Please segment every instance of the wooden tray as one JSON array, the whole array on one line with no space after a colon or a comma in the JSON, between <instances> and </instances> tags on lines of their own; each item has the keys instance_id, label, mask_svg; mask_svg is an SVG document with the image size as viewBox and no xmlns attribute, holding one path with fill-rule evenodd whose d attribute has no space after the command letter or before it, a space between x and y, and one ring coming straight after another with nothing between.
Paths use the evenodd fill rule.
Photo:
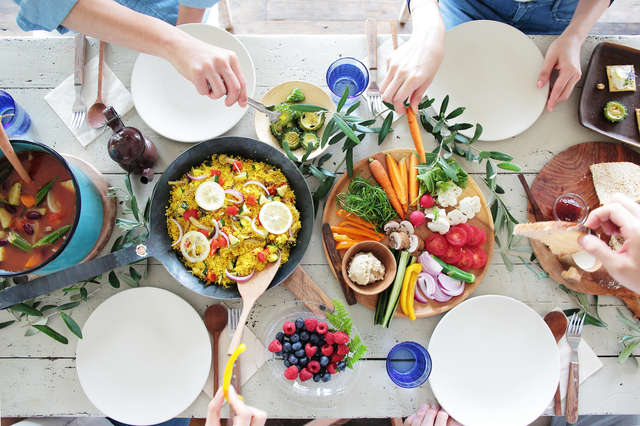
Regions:
<instances>
[{"instance_id":1,"label":"wooden tray","mask_svg":"<svg viewBox=\"0 0 640 426\"><path fill-rule=\"evenodd\" d=\"M470 176L467 185L460 198L477 195L481 199L482 208L480 212L467 223L479 226L488 236L482 247L487 255L487 263L483 268L469 271L477 275L474 283L466 285L465 290L461 295L454 297L447 302L441 303L433 301L427 304L415 302L415 313L417 317L427 317L445 312L465 300L477 287L487 272L492 258L494 243L494 227L492 217L483 194ZM338 194L346 191L350 181L349 175L345 174L337 181L328 197L323 214L322 223L327 222L332 226L338 225L343 219L336 215L338 209L336 199ZM402 158L408 159L415 150L405 149L396 149L378 153L369 157L376 159L385 165L385 153L391 153L397 162ZM358 302L370 309L376 310L378 295L367 295L355 294ZM354 173L360 172L363 177L371 178L372 174L368 168L369 156L354 165ZM425 238L433 233L424 225L416 229L416 234ZM398 306L395 317L407 317ZM342 273L334 269L329 259L329 264L335 276ZM328 259L326 247L323 240L323 248ZM340 250L340 255L344 256L347 250ZM386 244L389 240L385 238L381 241ZM416 209L410 208L409 213ZM452 209L447 207L447 211Z\"/></svg>"},{"instance_id":2,"label":"wooden tray","mask_svg":"<svg viewBox=\"0 0 640 426\"><path fill-rule=\"evenodd\" d=\"M624 146L613 143L597 142L591 142L575 145L561 152L543 167L531 186L531 190L542 212L548 220L553 220L552 209L553 203L558 195L571 192L581 195L585 201L590 211L599 206L599 201L595 191L589 165L605 162L632 162L640 165L640 154ZM608 295L615 296L623 300L636 317L640 317L640 304L638 300L639 294L620 286L606 271L599 270L594 273L585 272L582 276L580 283L570 282L563 279L561 273L567 268L560 263L557 256L553 255L547 246L535 240L529 240L534 252L544 270L557 282L575 291L595 295ZM528 219L531 223L536 221L531 204L528 203ZM602 232L598 232L604 241L608 243L609 237Z\"/></svg>"}]
</instances>

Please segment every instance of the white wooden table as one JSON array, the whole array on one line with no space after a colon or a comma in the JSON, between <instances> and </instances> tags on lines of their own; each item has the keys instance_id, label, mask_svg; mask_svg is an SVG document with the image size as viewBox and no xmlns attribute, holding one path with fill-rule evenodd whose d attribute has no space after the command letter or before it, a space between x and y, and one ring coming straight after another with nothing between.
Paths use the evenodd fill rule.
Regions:
<instances>
[{"instance_id":1,"label":"white wooden table","mask_svg":"<svg viewBox=\"0 0 640 426\"><path fill-rule=\"evenodd\" d=\"M26 330L14 325L0 331L0 416L102 416L87 398L78 382L75 366L76 339L58 318L50 324L70 339L66 347L43 335L23 337ZM116 186L123 187L124 173L106 153L107 132L84 149L43 99L45 95L73 72L73 38L0 38L0 88L8 90L29 113L33 121L29 136L63 153L70 153L93 164ZM248 403L267 411L271 417L291 418L340 417L361 417L378 418L407 416L415 412L422 402L436 402L428 384L413 390L400 389L387 378L384 360L388 352L398 341L413 340L426 345L441 315L414 321L395 319L389 329L373 326L373 312L359 304L349 308L368 348L365 381L347 405L331 411L306 410L283 401L268 391L257 376L252 377L242 389ZM366 57L365 35L329 36L239 36L254 61L257 78L256 99L278 83L290 80L304 80L326 88L325 72L330 63L340 56ZM581 89L579 84L568 101L556 106L552 114L544 113L529 130L507 141L482 143L483 149L504 151L514 155L530 183L545 164L562 150L577 143L596 141L615 142L581 127L576 116ZM604 367L580 387L580 413L640 414L640 374L632 359L619 366L616 357L621 348L613 332L586 326L583 336L604 363ZM527 304L542 316L556 307L564 309L578 307L551 279L537 280L523 264L515 264L513 273L507 271L499 254L495 253L487 275L473 295L499 294L515 298ZM327 263L322 247L319 218L315 223L312 240L301 266L330 297L343 299L343 294ZM203 316L206 307L217 301L197 296L173 280L160 263L152 259L144 285L164 288L184 298ZM168 140L154 133L133 110L123 118L125 123L138 128L155 142L159 155L156 173L161 173L174 158L191 145ZM413 148L405 120L399 120L393 133L381 147L371 136L355 152L355 162L385 148ZM501 172L499 182L505 189L504 199L518 220L526 221L527 198L515 174ZM130 88L131 71L138 53L109 44L106 51L106 62L125 85ZM285 287L279 286L264 294L252 312L248 324L253 328L275 305L295 298ZM73 317L81 326L99 304L118 291L106 284L91 299L74 310ZM610 41L640 48L640 36L628 37L594 37L587 41L582 52L582 67L584 72L593 48L601 41ZM619 299L602 297L600 313L605 321L616 326L616 307L628 312ZM254 137L253 111L249 111L227 134ZM208 398L203 392L182 416L205 417ZM134 183L134 192L143 200L150 196L153 186ZM544 54L554 37L533 37L534 41ZM45 298L58 304L67 298L60 290ZM484 175L484 166L474 169L465 164L465 168L477 179ZM97 55L98 41L90 40L87 58ZM337 164L342 158L339 149L335 149L331 163ZM0 322L11 319L9 312L1 311ZM434 141L424 134L426 148ZM233 307L241 307L238 301L229 303ZM117 228L107 248L119 233ZM379 42L385 42L388 36L381 36Z\"/></svg>"}]
</instances>

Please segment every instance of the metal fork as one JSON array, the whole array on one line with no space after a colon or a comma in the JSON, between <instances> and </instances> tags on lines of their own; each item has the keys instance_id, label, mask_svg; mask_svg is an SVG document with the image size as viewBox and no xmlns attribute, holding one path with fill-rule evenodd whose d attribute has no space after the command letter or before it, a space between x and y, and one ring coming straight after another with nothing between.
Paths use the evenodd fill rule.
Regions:
<instances>
[{"instance_id":1,"label":"metal fork","mask_svg":"<svg viewBox=\"0 0 640 426\"><path fill-rule=\"evenodd\" d=\"M239 323L239 319L241 314L241 310L236 308L229 308L228 311L228 336L231 342L235 333ZM231 383L238 394L240 395L241 389L240 362L239 356L234 363L233 372ZM229 407L229 420L227 424L231 426L234 421L235 413L230 404Z\"/></svg>"},{"instance_id":2,"label":"metal fork","mask_svg":"<svg viewBox=\"0 0 640 426\"><path fill-rule=\"evenodd\" d=\"M246 103L261 112L267 115L268 118L271 123L275 123L280 119L281 113L274 110L274 106L270 106L268 107L257 101L249 97Z\"/></svg>"},{"instance_id":3,"label":"metal fork","mask_svg":"<svg viewBox=\"0 0 640 426\"><path fill-rule=\"evenodd\" d=\"M74 84L76 95L76 99L72 107L73 117L69 127L74 128L79 128L85 120L87 109L86 105L82 102L81 94L85 61L86 41L86 37L82 34L76 34L75 39L74 77Z\"/></svg>"},{"instance_id":4,"label":"metal fork","mask_svg":"<svg viewBox=\"0 0 640 426\"><path fill-rule=\"evenodd\" d=\"M377 27L376 20L372 18L366 18L367 45L369 66L369 85L367 89L366 96L370 110L374 116L381 112L383 109L382 97L377 82Z\"/></svg>"},{"instance_id":5,"label":"metal fork","mask_svg":"<svg viewBox=\"0 0 640 426\"><path fill-rule=\"evenodd\" d=\"M574 312L567 330L567 339L573 350L570 364L565 416L568 423L572 424L576 423L578 416L578 398L579 376L579 370L578 347L581 341L581 335L586 315L581 316Z\"/></svg>"}]
</instances>

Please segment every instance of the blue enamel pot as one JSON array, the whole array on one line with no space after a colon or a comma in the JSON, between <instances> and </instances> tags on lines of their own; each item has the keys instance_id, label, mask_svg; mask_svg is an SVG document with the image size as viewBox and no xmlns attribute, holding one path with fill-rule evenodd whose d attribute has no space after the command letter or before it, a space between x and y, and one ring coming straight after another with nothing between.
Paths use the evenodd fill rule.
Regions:
<instances>
[{"instance_id":1,"label":"blue enamel pot","mask_svg":"<svg viewBox=\"0 0 640 426\"><path fill-rule=\"evenodd\" d=\"M50 154L58 160L66 169L74 185L76 202L76 212L73 224L60 248L50 257L38 266L18 272L11 272L0 269L0 276L7 277L14 277L28 274L39 275L44 275L63 270L77 264L87 256L96 244L101 231L103 219L103 206L101 197L95 185L85 173L77 167L69 163L58 153L51 148L39 142L20 140L11 140L12 147L16 153L28 151L42 151ZM0 153L0 162L4 158L4 154Z\"/></svg>"}]
</instances>

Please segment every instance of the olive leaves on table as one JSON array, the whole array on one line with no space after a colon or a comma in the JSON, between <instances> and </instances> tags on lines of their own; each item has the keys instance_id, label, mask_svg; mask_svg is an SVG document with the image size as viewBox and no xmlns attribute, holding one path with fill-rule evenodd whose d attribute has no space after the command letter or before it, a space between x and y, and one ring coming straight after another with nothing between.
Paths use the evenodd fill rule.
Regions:
<instances>
[{"instance_id":1,"label":"olive leaves on table","mask_svg":"<svg viewBox=\"0 0 640 426\"><path fill-rule=\"evenodd\" d=\"M54 316L59 315L67 327L73 334L82 339L81 327L64 311L70 311L84 302L102 288L102 274L83 281L61 290L69 297L70 301L59 305L48 304L43 306L40 301L33 299L13 306L7 309L16 319L0 322L0 329L7 327L14 323L19 324L25 321L22 327L27 327L26 337L34 335L40 332L63 344L68 344L68 339L48 325L49 320ZM109 188L108 198L119 198L125 208L123 214L131 215L134 219L117 218L115 224L125 232L115 240L111 248L111 252L144 242L149 237L149 229L150 199L148 199L142 212L138 206L138 202L132 190L129 174L125 178L125 190L115 187ZM131 287L138 287L141 280L147 276L147 259L143 259L144 267L142 274L130 265L127 272L110 271L107 278L110 285L114 288L120 288L122 281ZM9 286L8 281L1 281L0 290Z\"/></svg>"}]
</instances>

